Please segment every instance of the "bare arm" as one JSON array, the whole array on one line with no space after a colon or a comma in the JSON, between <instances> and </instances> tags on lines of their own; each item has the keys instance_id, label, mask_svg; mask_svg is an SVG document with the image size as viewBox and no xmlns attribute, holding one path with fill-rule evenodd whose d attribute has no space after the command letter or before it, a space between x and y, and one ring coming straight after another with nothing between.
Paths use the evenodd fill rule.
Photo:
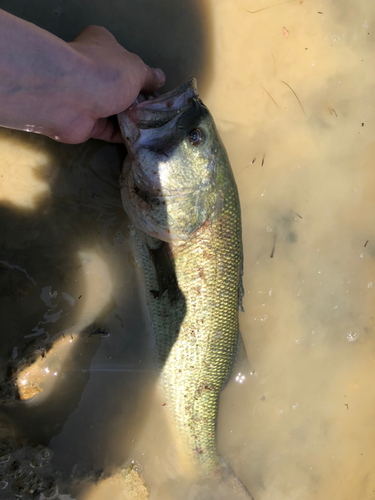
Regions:
<instances>
[{"instance_id":1,"label":"bare arm","mask_svg":"<svg viewBox=\"0 0 375 500\"><path fill-rule=\"evenodd\" d=\"M113 142L122 142L116 123L106 118L127 108L142 90L151 92L157 90L165 81L164 73L160 69L154 70L144 64L139 57L125 50L105 28L90 25L72 43L67 43L50 33L34 25L0 10L0 126L40 133L62 142L71 143L81 143L91 137Z\"/></svg>"}]
</instances>

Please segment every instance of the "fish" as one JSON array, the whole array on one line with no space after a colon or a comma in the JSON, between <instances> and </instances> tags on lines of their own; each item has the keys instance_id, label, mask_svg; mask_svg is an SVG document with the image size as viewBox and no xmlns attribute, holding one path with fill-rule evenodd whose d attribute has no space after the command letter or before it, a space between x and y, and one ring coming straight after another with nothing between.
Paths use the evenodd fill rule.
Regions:
<instances>
[{"instance_id":1,"label":"fish","mask_svg":"<svg viewBox=\"0 0 375 500\"><path fill-rule=\"evenodd\" d=\"M190 79L178 88L158 97L140 98L117 118L128 153L120 179L120 184L123 207L135 228L137 248L143 271L147 304L150 315L160 372L160 383L165 399L165 406L173 426L182 463L191 476L198 479L215 479L221 498L252 499L251 495L217 450L216 441L218 409L220 393L230 376L240 342L238 311L242 308L243 288L242 284L243 260L240 205L238 191L225 148L220 138L211 114L199 97L195 79Z\"/></svg>"}]
</instances>

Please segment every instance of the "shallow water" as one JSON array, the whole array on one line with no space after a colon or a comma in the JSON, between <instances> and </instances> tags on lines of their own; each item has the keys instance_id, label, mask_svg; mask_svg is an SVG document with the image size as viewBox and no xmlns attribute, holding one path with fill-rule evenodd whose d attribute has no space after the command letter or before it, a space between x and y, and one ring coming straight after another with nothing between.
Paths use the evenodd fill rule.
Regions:
<instances>
[{"instance_id":1,"label":"shallow water","mask_svg":"<svg viewBox=\"0 0 375 500\"><path fill-rule=\"evenodd\" d=\"M0 5L69 39L88 23L106 24L126 46L139 52L149 63L167 68L168 89L195 73L203 99L212 112L231 159L241 198L245 260L245 314L240 314L241 330L252 368L227 386L220 400L218 447L257 500L375 499L375 431L373 426L375 351L373 308L375 288L374 172L374 37L375 7L369 2L299 0L286 2L209 0L203 3L185 2L183 16L166 1L151 12L127 2L115 2L111 11L102 17L100 2L46 6L45 2L18 2L16 8L3 1ZM25 336L36 335L42 340L65 332L61 348L43 381L48 380L45 393L5 411L24 434L53 448L55 465L68 474L74 466L113 469L131 460L139 461L153 499L181 498L183 492L174 448L163 415L162 401L154 392L155 373L148 336L148 323L138 279L131 231L121 206L117 181L123 152L117 147L93 141L81 146L64 146L33 135L2 130L0 136L1 307L3 348L1 366ZM98 493L83 485L76 498L93 500ZM96 328L109 328L110 337L88 336ZM136 24L145 26L145 39L133 35ZM158 14L153 33L148 28Z\"/></svg>"}]
</instances>

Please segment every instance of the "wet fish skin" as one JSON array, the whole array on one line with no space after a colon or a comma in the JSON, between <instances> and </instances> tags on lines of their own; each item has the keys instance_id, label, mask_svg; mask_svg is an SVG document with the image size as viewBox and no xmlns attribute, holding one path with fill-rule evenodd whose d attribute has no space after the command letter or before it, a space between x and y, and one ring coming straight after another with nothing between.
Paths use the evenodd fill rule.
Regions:
<instances>
[{"instance_id":1,"label":"wet fish skin","mask_svg":"<svg viewBox=\"0 0 375 500\"><path fill-rule=\"evenodd\" d=\"M239 337L238 313L242 300L242 268L243 264L240 205L237 189L225 149L220 139L211 115L199 98L193 79L180 88L160 98L134 105L118 118L129 155L120 180L124 207L135 226L138 251L141 257L146 286L146 296L152 322L161 373L160 378L184 465L193 476L226 478L233 498L252 498L240 481L218 455L216 445L216 429L220 391L231 373ZM198 129L204 137L202 144L196 146L191 144L190 133Z\"/></svg>"}]
</instances>

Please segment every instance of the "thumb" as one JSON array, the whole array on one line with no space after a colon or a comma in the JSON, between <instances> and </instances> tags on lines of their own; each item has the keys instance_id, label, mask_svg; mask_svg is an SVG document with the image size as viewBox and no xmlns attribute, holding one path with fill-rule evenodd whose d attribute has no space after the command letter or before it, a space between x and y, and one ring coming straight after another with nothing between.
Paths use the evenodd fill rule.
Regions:
<instances>
[{"instance_id":1,"label":"thumb","mask_svg":"<svg viewBox=\"0 0 375 500\"><path fill-rule=\"evenodd\" d=\"M163 86L166 80L166 76L162 70L158 68L154 69L147 66L146 76L141 91L150 93L156 91L162 86Z\"/></svg>"}]
</instances>

